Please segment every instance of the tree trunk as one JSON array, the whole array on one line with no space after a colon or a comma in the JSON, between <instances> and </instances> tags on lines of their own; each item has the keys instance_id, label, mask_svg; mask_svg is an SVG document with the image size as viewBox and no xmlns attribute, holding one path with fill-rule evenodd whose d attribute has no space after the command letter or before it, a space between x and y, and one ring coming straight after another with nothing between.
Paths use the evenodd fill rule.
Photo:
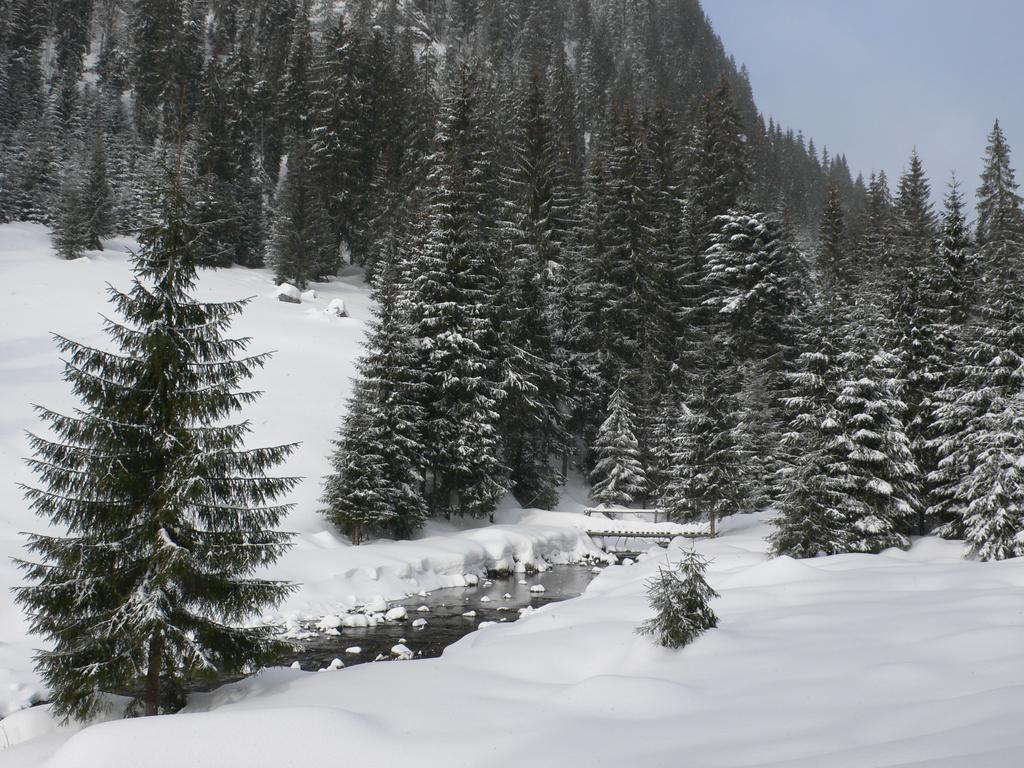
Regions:
<instances>
[{"instance_id":1,"label":"tree trunk","mask_svg":"<svg viewBox=\"0 0 1024 768\"><path fill-rule=\"evenodd\" d=\"M158 715L160 710L161 688L161 674L163 661L164 641L163 635L159 630L155 630L150 641L148 657L148 664L144 696L144 716Z\"/></svg>"},{"instance_id":2,"label":"tree trunk","mask_svg":"<svg viewBox=\"0 0 1024 768\"><path fill-rule=\"evenodd\" d=\"M716 524L717 520L716 516L713 512L709 517L710 527L710 537L713 538L716 536Z\"/></svg>"}]
</instances>

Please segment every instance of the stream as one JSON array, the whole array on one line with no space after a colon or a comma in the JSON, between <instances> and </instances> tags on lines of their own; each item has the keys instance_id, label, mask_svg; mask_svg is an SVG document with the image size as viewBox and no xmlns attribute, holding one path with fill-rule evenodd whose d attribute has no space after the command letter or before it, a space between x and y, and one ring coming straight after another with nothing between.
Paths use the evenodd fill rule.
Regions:
<instances>
[{"instance_id":1,"label":"stream","mask_svg":"<svg viewBox=\"0 0 1024 768\"><path fill-rule=\"evenodd\" d=\"M345 666L392 658L391 649L398 644L403 644L418 658L440 657L445 648L479 627L482 622L513 622L520 617L519 609L535 608L581 595L595 575L592 565L558 565L545 572L484 579L476 586L448 588L390 603L389 608L404 606L409 616L405 621L392 621L365 628L339 628L340 635L318 633L315 637L298 641L300 650L281 658L280 663L287 666L297 660L303 670L319 670L330 666L335 659L341 659ZM422 628L412 626L418 618L428 622ZM545 591L532 591L539 584ZM472 611L474 616L463 615Z\"/></svg>"}]
</instances>

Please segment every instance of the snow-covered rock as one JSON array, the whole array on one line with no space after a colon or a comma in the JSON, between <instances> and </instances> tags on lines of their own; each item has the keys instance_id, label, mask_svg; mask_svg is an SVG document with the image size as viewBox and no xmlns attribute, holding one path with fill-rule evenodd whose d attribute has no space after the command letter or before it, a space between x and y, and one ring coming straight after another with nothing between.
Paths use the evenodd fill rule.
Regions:
<instances>
[{"instance_id":1,"label":"snow-covered rock","mask_svg":"<svg viewBox=\"0 0 1024 768\"><path fill-rule=\"evenodd\" d=\"M368 602L363 605L362 609L364 613L370 614L385 613L388 609L387 601L384 597L378 594L373 596Z\"/></svg>"},{"instance_id":2,"label":"snow-covered rock","mask_svg":"<svg viewBox=\"0 0 1024 768\"><path fill-rule=\"evenodd\" d=\"M430 612L431 609L427 606L426 605L422 605L417 608L417 612Z\"/></svg>"},{"instance_id":3,"label":"snow-covered rock","mask_svg":"<svg viewBox=\"0 0 1024 768\"><path fill-rule=\"evenodd\" d=\"M400 660L411 660L414 656L413 651L403 644L399 643L392 647L390 652L392 656Z\"/></svg>"},{"instance_id":4,"label":"snow-covered rock","mask_svg":"<svg viewBox=\"0 0 1024 768\"><path fill-rule=\"evenodd\" d=\"M469 610L463 613L462 612L462 616L468 618L472 618L476 616L477 615L475 610Z\"/></svg>"},{"instance_id":5,"label":"snow-covered rock","mask_svg":"<svg viewBox=\"0 0 1024 768\"><path fill-rule=\"evenodd\" d=\"M404 606L395 606L387 611L384 616L385 621L402 621L406 620L408 615L407 610Z\"/></svg>"},{"instance_id":6,"label":"snow-covered rock","mask_svg":"<svg viewBox=\"0 0 1024 768\"><path fill-rule=\"evenodd\" d=\"M333 299L325 310L325 313L332 316L344 318L349 316L348 309L343 299Z\"/></svg>"},{"instance_id":7,"label":"snow-covered rock","mask_svg":"<svg viewBox=\"0 0 1024 768\"><path fill-rule=\"evenodd\" d=\"M415 629L421 629L427 625L427 620L422 618L416 618L410 625Z\"/></svg>"},{"instance_id":8,"label":"snow-covered rock","mask_svg":"<svg viewBox=\"0 0 1024 768\"><path fill-rule=\"evenodd\" d=\"M314 301L320 297L316 290L311 289L304 292L302 292L300 297L302 301L306 302L310 302Z\"/></svg>"},{"instance_id":9,"label":"snow-covered rock","mask_svg":"<svg viewBox=\"0 0 1024 768\"><path fill-rule=\"evenodd\" d=\"M491 602L491 598L490 597L485 595L485 596L481 597L480 602L485 603Z\"/></svg>"},{"instance_id":10,"label":"snow-covered rock","mask_svg":"<svg viewBox=\"0 0 1024 768\"><path fill-rule=\"evenodd\" d=\"M529 591L532 593L542 593L546 591L544 585L540 584L536 584L531 586Z\"/></svg>"},{"instance_id":11,"label":"snow-covered rock","mask_svg":"<svg viewBox=\"0 0 1024 768\"><path fill-rule=\"evenodd\" d=\"M295 304L301 304L302 300L302 295L300 290L296 287L288 283L283 283L278 286L275 294L279 301Z\"/></svg>"},{"instance_id":12,"label":"snow-covered rock","mask_svg":"<svg viewBox=\"0 0 1024 768\"><path fill-rule=\"evenodd\" d=\"M344 620L342 617L334 615L326 615L320 619L317 625L317 629L322 632L327 632L331 630L336 630L344 624Z\"/></svg>"},{"instance_id":13,"label":"snow-covered rock","mask_svg":"<svg viewBox=\"0 0 1024 768\"><path fill-rule=\"evenodd\" d=\"M351 655L357 655L362 652L362 648L359 646L350 646L345 649L345 653Z\"/></svg>"},{"instance_id":14,"label":"snow-covered rock","mask_svg":"<svg viewBox=\"0 0 1024 768\"><path fill-rule=\"evenodd\" d=\"M344 662L339 658L334 658L330 664L327 669L332 671L344 668Z\"/></svg>"}]
</instances>

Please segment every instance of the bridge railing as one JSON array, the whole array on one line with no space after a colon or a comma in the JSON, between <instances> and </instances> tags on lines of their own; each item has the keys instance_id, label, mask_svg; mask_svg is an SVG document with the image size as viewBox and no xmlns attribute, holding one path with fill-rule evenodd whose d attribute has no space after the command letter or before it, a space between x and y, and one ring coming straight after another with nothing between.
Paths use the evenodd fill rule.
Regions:
<instances>
[{"instance_id":1,"label":"bridge railing","mask_svg":"<svg viewBox=\"0 0 1024 768\"><path fill-rule=\"evenodd\" d=\"M658 508L640 509L621 507L615 507L598 506L583 509L586 516L602 515L614 520L627 520L631 516L636 516L636 519L654 523L669 522L666 512Z\"/></svg>"}]
</instances>

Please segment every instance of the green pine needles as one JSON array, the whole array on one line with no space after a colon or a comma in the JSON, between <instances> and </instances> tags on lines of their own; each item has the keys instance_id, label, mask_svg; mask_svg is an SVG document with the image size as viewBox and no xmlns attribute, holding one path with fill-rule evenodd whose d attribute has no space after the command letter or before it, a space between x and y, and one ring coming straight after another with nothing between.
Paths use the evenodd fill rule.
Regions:
<instances>
[{"instance_id":1,"label":"green pine needles","mask_svg":"<svg viewBox=\"0 0 1024 768\"><path fill-rule=\"evenodd\" d=\"M169 170L161 193L159 214L140 236L141 250L134 258L135 279L128 293L109 288L111 301L124 322L104 321L114 351L99 350L58 336L67 380L82 404L71 416L36 407L52 437L29 434L38 486L23 489L33 510L66 534L30 534L31 559L18 562L29 582L17 590L17 599L29 616L32 631L50 641L51 648L36 654L37 669L52 691L55 715L84 720L103 707L103 692L135 692L147 716L174 708L185 679L210 674L231 674L251 668L280 648L263 627L239 628L291 591L291 584L254 578L257 570L275 561L289 546L290 535L276 529L288 506L275 501L297 484L297 478L267 476L296 446L244 449L249 423L227 421L259 395L237 388L267 361L267 354L243 356L249 340L222 335L247 302L200 303L189 294L197 282L196 245L201 233L191 222L187 181L178 170Z\"/></svg>"},{"instance_id":2,"label":"green pine needles","mask_svg":"<svg viewBox=\"0 0 1024 768\"><path fill-rule=\"evenodd\" d=\"M659 645L668 648L681 648L692 642L707 630L717 627L718 619L710 605L711 600L719 596L704 579L709 561L694 550L689 550L676 565L659 566L658 575L648 581L648 598L655 615L640 626L636 631L643 635L652 636Z\"/></svg>"}]
</instances>

